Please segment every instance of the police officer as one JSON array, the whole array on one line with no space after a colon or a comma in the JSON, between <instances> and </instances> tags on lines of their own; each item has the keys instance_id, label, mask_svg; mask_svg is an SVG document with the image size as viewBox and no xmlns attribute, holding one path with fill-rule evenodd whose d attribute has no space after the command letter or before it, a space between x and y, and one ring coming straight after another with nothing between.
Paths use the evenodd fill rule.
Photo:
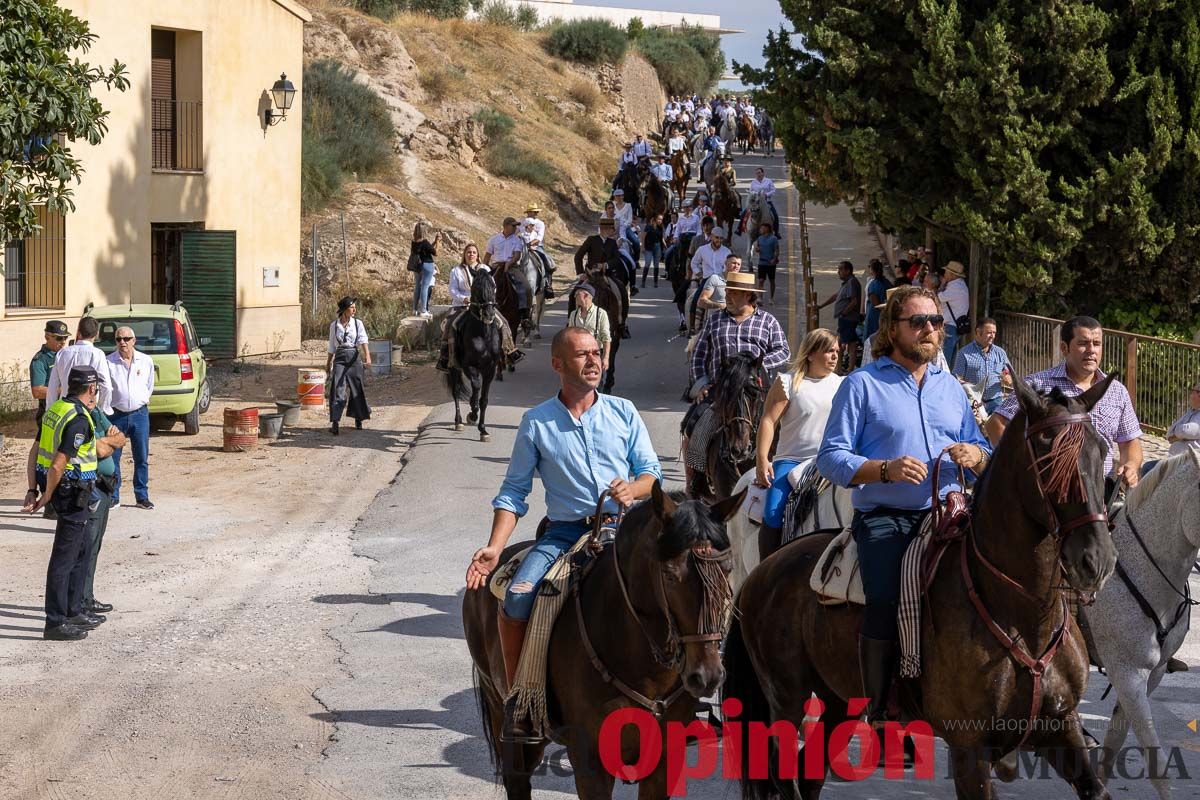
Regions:
<instances>
[{"instance_id":1,"label":"police officer","mask_svg":"<svg viewBox=\"0 0 1200 800\"><path fill-rule=\"evenodd\" d=\"M105 621L105 617L87 613L83 607L85 581L89 564L89 541L86 529L92 505L99 458L112 452L108 441L97 441L91 410L97 406L100 378L94 367L80 366L70 370L66 395L46 408L40 431L36 472L43 493L31 511L36 512L50 504L57 515L57 525L47 573L45 596L46 621L44 639L70 641L86 638L87 632Z\"/></svg>"},{"instance_id":2,"label":"police officer","mask_svg":"<svg viewBox=\"0 0 1200 800\"><path fill-rule=\"evenodd\" d=\"M46 323L44 330L45 342L31 361L29 370L31 394L38 402L35 424L35 436L30 448L27 464L27 491L21 511L28 512L32 510L38 497L35 469L37 456L38 434L46 407L47 390L50 374L57 354L66 344L69 338L69 329L63 321L51 320Z\"/></svg>"}]
</instances>

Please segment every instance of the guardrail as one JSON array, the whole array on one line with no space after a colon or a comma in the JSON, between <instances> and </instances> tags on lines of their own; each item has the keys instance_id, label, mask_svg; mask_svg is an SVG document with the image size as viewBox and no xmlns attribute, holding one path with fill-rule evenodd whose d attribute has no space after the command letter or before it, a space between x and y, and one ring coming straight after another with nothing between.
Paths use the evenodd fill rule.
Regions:
<instances>
[{"instance_id":1,"label":"guardrail","mask_svg":"<svg viewBox=\"0 0 1200 800\"><path fill-rule=\"evenodd\" d=\"M1105 329L1102 369L1107 372L1116 371L1129 392L1143 429L1162 435L1174 420L1188 408L1189 390L1200 377L1200 345L1121 331ZM1013 368L1022 375L1049 368L1060 361L1059 332L1063 320L1010 312L997 312L992 315L997 319L999 329L997 341L1007 352Z\"/></svg>"}]
</instances>

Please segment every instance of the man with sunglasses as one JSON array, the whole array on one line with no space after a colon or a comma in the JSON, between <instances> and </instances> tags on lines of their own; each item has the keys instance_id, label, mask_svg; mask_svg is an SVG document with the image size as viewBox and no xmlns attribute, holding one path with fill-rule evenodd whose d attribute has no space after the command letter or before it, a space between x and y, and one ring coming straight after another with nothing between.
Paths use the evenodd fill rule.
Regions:
<instances>
[{"instance_id":1,"label":"man with sunglasses","mask_svg":"<svg viewBox=\"0 0 1200 800\"><path fill-rule=\"evenodd\" d=\"M154 389L155 375L153 359L135 348L136 338L134 331L129 326L121 326L115 331L116 350L108 356L108 366L112 380L112 407L111 421L129 437L134 465L133 488L137 507L148 510L155 508L148 495L149 414L148 404ZM116 488L110 501L114 507L119 506L119 493L121 485L121 449L114 453Z\"/></svg>"},{"instance_id":2,"label":"man with sunglasses","mask_svg":"<svg viewBox=\"0 0 1200 800\"><path fill-rule=\"evenodd\" d=\"M37 410L35 418L35 430L40 431L42 419L46 408L46 401L49 379L58 352L66 345L69 338L69 330L64 322L57 320L48 320L44 329L44 343L31 361L29 369L31 394L37 401ZM31 511L37 501L38 493L35 475L36 460L38 447L36 432L27 458L27 492L21 509L24 513Z\"/></svg>"},{"instance_id":3,"label":"man with sunglasses","mask_svg":"<svg viewBox=\"0 0 1200 800\"><path fill-rule=\"evenodd\" d=\"M874 361L845 377L835 396L816 463L821 474L836 485L853 488L853 534L857 547L866 602L858 645L864 695L868 698L867 721L876 722L884 720L895 657L901 562L906 548L917 534L932 504L934 465L942 460L937 495L961 488L956 464L979 475L991 456L991 448L979 429L966 394L950 372L933 364L942 348L945 322L933 292L920 287L902 287L889 294L873 344Z\"/></svg>"}]
</instances>

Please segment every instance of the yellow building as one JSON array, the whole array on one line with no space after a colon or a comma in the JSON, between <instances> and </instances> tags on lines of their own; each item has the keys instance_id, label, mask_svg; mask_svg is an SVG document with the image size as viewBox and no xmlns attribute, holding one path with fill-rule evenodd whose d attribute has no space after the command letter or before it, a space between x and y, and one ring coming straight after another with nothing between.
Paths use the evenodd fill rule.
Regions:
<instances>
[{"instance_id":1,"label":"yellow building","mask_svg":"<svg viewBox=\"0 0 1200 800\"><path fill-rule=\"evenodd\" d=\"M76 211L62 216L42 214L43 229L37 236L4 245L5 304L0 311L0 358L28 360L40 345L46 319L64 319L72 328L86 305L185 302L208 356L229 356L298 348L300 335L299 254L303 26L311 15L293 0L57 0L87 22L99 39L83 59L97 64L126 63L131 86L124 92L96 89L101 105L110 112L108 133L98 147L79 141L70 145L86 169L80 184L74 187ZM296 88L293 104L281 121L270 91L283 72Z\"/></svg>"}]
</instances>

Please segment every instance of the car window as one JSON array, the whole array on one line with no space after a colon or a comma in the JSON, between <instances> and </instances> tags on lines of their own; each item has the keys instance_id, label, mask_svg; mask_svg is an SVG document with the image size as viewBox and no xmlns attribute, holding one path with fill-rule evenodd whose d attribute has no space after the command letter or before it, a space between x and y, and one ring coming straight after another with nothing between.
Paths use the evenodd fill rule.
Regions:
<instances>
[{"instance_id":1,"label":"car window","mask_svg":"<svg viewBox=\"0 0 1200 800\"><path fill-rule=\"evenodd\" d=\"M177 349L174 321L168 318L129 318L125 319L100 319L100 331L95 345L107 354L116 350L115 333L117 328L125 326L131 327L136 338L135 346L137 350L150 355L176 353Z\"/></svg>"}]
</instances>

